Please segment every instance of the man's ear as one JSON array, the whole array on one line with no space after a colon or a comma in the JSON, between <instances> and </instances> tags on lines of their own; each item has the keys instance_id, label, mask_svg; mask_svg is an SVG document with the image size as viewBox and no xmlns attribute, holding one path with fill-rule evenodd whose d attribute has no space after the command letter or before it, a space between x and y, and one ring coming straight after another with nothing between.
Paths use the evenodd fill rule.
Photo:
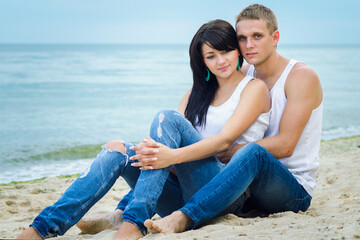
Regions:
<instances>
[{"instance_id":1,"label":"man's ear","mask_svg":"<svg viewBox=\"0 0 360 240\"><path fill-rule=\"evenodd\" d=\"M280 35L279 30L277 30L273 32L272 36L273 42L273 46L277 46L277 45L279 41Z\"/></svg>"}]
</instances>

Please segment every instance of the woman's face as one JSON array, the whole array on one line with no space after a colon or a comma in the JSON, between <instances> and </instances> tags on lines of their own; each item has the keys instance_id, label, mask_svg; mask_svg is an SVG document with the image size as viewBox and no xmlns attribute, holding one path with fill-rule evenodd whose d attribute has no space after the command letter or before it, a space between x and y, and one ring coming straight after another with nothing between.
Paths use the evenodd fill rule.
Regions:
<instances>
[{"instance_id":1,"label":"woman's face","mask_svg":"<svg viewBox=\"0 0 360 240\"><path fill-rule=\"evenodd\" d=\"M202 47L202 53L204 60L205 65L206 65L211 72L218 78L216 79L224 79L228 78L237 70L238 64L239 53L237 49L230 51L220 51L215 49L210 46L212 45L203 44Z\"/></svg>"}]
</instances>

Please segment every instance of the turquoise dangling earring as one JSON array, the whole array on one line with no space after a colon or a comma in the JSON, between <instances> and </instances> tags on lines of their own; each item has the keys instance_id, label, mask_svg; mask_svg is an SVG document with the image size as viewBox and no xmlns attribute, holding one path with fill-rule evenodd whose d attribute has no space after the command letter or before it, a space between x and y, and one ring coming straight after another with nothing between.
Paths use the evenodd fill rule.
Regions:
<instances>
[{"instance_id":1,"label":"turquoise dangling earring","mask_svg":"<svg viewBox=\"0 0 360 240\"><path fill-rule=\"evenodd\" d=\"M238 61L238 65L237 69L240 70L241 69L240 62L240 57L239 55Z\"/></svg>"},{"instance_id":2,"label":"turquoise dangling earring","mask_svg":"<svg viewBox=\"0 0 360 240\"><path fill-rule=\"evenodd\" d=\"M206 75L205 80L207 83L210 79L210 73L207 67L205 70L205 74L203 75Z\"/></svg>"}]
</instances>

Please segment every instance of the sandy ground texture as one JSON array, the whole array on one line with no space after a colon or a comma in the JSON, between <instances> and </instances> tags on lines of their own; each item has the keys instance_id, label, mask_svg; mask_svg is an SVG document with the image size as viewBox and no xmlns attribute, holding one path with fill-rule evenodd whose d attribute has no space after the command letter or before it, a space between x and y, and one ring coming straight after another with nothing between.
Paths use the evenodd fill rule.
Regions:
<instances>
[{"instance_id":1,"label":"sandy ground texture","mask_svg":"<svg viewBox=\"0 0 360 240\"><path fill-rule=\"evenodd\" d=\"M202 239L360 239L360 137L322 142L320 157L321 164L317 181L318 185L311 205L308 211L299 213L285 212L271 215L264 218L241 218L230 214L214 220L207 225L199 229L185 232L180 234L149 234L142 239L187 239L191 240ZM3 186L0 186L0 238L14 238L29 225L37 214L45 207L54 203L74 180L74 178L61 178L53 177L42 180ZM91 215L111 211L116 207L118 202L129 190L124 180L119 179L107 195L86 214ZM64 236L52 239L111 239L117 231L111 230L104 231L95 235L81 235L79 229L75 226L68 231Z\"/></svg>"}]
</instances>

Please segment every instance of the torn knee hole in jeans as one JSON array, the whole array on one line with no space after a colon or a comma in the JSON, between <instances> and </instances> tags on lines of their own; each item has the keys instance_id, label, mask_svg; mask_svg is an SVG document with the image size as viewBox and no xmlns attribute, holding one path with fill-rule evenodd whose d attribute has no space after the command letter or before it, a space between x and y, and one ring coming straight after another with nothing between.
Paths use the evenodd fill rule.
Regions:
<instances>
[{"instance_id":1,"label":"torn knee hole in jeans","mask_svg":"<svg viewBox=\"0 0 360 240\"><path fill-rule=\"evenodd\" d=\"M118 152L124 154L126 154L126 147L124 141L118 140L120 141L111 141L104 145L103 148L105 145L105 150L109 152Z\"/></svg>"},{"instance_id":2,"label":"torn knee hole in jeans","mask_svg":"<svg viewBox=\"0 0 360 240\"><path fill-rule=\"evenodd\" d=\"M160 113L158 117L159 121L159 124L157 130L157 137L161 138L162 136L162 131L161 124L163 121L165 117L166 116L162 113Z\"/></svg>"},{"instance_id":3,"label":"torn knee hole in jeans","mask_svg":"<svg viewBox=\"0 0 360 240\"><path fill-rule=\"evenodd\" d=\"M126 161L125 164L126 167L129 161L129 157L127 153L127 149L124 141L120 140L119 141L113 142L112 142L111 146L108 146L108 143L102 146L103 151L104 149L104 154L108 152L113 153L113 152L118 153L124 156ZM117 148L118 147L120 148Z\"/></svg>"}]
</instances>

